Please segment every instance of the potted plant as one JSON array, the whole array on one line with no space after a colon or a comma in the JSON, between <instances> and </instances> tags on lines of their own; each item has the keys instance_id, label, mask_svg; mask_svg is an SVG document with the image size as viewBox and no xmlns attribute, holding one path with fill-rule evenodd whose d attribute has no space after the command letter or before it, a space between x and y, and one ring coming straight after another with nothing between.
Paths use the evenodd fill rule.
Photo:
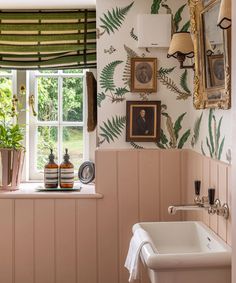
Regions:
<instances>
[{"instance_id":1,"label":"potted plant","mask_svg":"<svg viewBox=\"0 0 236 283\"><path fill-rule=\"evenodd\" d=\"M20 94L12 96L11 91L9 91L9 87L4 87L4 85L1 85L0 90L0 189L6 190L10 190L10 191L19 189L19 186L21 179L23 165L25 152L25 149L23 145L24 133L24 126L19 123L19 114L23 109L19 110L21 107L19 100L19 98L24 92L26 90L21 87Z\"/></svg>"}]
</instances>

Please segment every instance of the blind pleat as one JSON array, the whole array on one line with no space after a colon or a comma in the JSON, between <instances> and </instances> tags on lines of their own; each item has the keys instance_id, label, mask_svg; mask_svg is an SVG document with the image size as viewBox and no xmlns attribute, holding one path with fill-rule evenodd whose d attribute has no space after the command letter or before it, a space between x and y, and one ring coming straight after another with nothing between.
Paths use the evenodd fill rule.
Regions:
<instances>
[{"instance_id":1,"label":"blind pleat","mask_svg":"<svg viewBox=\"0 0 236 283\"><path fill-rule=\"evenodd\" d=\"M0 14L0 68L24 69L51 68L56 68L77 67L81 68L96 67L96 12L89 10L72 10L68 11L21 11L17 12L1 11Z\"/></svg>"}]
</instances>

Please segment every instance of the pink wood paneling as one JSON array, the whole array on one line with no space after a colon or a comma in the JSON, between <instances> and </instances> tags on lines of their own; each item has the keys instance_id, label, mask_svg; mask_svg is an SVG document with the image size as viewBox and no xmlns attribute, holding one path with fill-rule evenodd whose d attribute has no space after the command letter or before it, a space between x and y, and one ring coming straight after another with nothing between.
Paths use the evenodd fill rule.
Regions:
<instances>
[{"instance_id":1,"label":"pink wood paneling","mask_svg":"<svg viewBox=\"0 0 236 283\"><path fill-rule=\"evenodd\" d=\"M118 201L119 223L119 254L120 274L119 278L120 282L128 282L128 273L124 266L125 259L127 255L130 239L132 235L132 228L133 224L139 222L139 195L138 170L139 166L138 159L138 151L119 151L118 154Z\"/></svg>"},{"instance_id":2,"label":"pink wood paneling","mask_svg":"<svg viewBox=\"0 0 236 283\"><path fill-rule=\"evenodd\" d=\"M139 210L140 221L158 221L160 218L160 193L159 195L160 189L160 156L159 151L155 150L144 150L139 152L139 162L138 160L139 168L139 202L140 212Z\"/></svg>"},{"instance_id":3,"label":"pink wood paneling","mask_svg":"<svg viewBox=\"0 0 236 283\"><path fill-rule=\"evenodd\" d=\"M227 202L227 192L228 178L227 174L228 174L227 166L224 164L220 163L218 166L218 176L219 194L219 198L221 202L222 205ZM227 219L226 221L223 217L219 217L218 220L218 233L221 238L226 242L227 240Z\"/></svg>"},{"instance_id":4,"label":"pink wood paneling","mask_svg":"<svg viewBox=\"0 0 236 283\"><path fill-rule=\"evenodd\" d=\"M104 195L104 198L98 201L97 206L97 238L98 248L97 246L98 254L98 283L119 283L119 258L118 253L119 249L118 234L118 204L117 181L117 151L96 151L96 190Z\"/></svg>"},{"instance_id":5,"label":"pink wood paneling","mask_svg":"<svg viewBox=\"0 0 236 283\"><path fill-rule=\"evenodd\" d=\"M205 157L202 157L203 161L202 180L202 190L201 195L204 196L208 196L208 189L210 186L210 159ZM207 211L204 211L203 214L203 221L208 227L210 224L210 217Z\"/></svg>"},{"instance_id":6,"label":"pink wood paneling","mask_svg":"<svg viewBox=\"0 0 236 283\"><path fill-rule=\"evenodd\" d=\"M13 264L14 262L13 253L14 227L13 229L14 221L14 201L12 200L0 200L0 282L7 283L12 283L13 281Z\"/></svg>"},{"instance_id":7,"label":"pink wood paneling","mask_svg":"<svg viewBox=\"0 0 236 283\"><path fill-rule=\"evenodd\" d=\"M194 180L198 179L202 180L202 188L201 195L206 195L209 187L217 188L217 196L222 202L227 201L231 205L230 166L221 162L207 158L190 150L116 150L99 150L96 154L96 190L103 194L105 198L98 200L90 199L20 200L0 200L0 282L9 283L127 283L128 273L123 266L132 234L132 225L139 221L171 221L181 219L181 214L169 215L167 211L168 206L182 202L192 202L194 195ZM203 221L208 224L226 241L231 245L231 218L226 221L221 217L209 216L206 211L203 216ZM140 283L150 283L143 268ZM199 214L190 214L187 219L198 220Z\"/></svg>"},{"instance_id":8,"label":"pink wood paneling","mask_svg":"<svg viewBox=\"0 0 236 283\"><path fill-rule=\"evenodd\" d=\"M227 242L230 246L232 243L232 195L231 178L231 167L228 167L227 174L227 202L229 206L230 215L229 216L229 220L227 222Z\"/></svg>"},{"instance_id":9,"label":"pink wood paneling","mask_svg":"<svg viewBox=\"0 0 236 283\"><path fill-rule=\"evenodd\" d=\"M15 233L14 237L15 241L15 283L23 283L25 282L30 283L34 283L34 262L35 258L34 251L34 204L33 200L15 200Z\"/></svg>"},{"instance_id":10,"label":"pink wood paneling","mask_svg":"<svg viewBox=\"0 0 236 283\"><path fill-rule=\"evenodd\" d=\"M195 193L195 188L194 183L197 179L198 180L202 181L202 159L200 155L194 152L188 151L187 152L187 158L186 162L187 166L187 171L184 177L185 178L186 178L186 199L185 203L189 203L192 204L194 203ZM192 211L187 212L189 213L185 213L185 219L188 220L197 220L201 221L202 219L202 212ZM201 193L202 195L202 190Z\"/></svg>"},{"instance_id":11,"label":"pink wood paneling","mask_svg":"<svg viewBox=\"0 0 236 283\"><path fill-rule=\"evenodd\" d=\"M65 199L63 200L59 199L55 201L55 242L56 264L56 283L76 283L76 237L75 233L76 231L75 226L76 220L75 222L76 217L75 200L71 200Z\"/></svg>"},{"instance_id":12,"label":"pink wood paneling","mask_svg":"<svg viewBox=\"0 0 236 283\"><path fill-rule=\"evenodd\" d=\"M54 239L55 235L54 230L55 232L54 218L55 220L54 207L54 200L35 200L35 220L34 224L35 246L35 283L51 283L55 281L55 244Z\"/></svg>"},{"instance_id":13,"label":"pink wood paneling","mask_svg":"<svg viewBox=\"0 0 236 283\"><path fill-rule=\"evenodd\" d=\"M218 162L214 160L211 160L210 165L210 186L211 188L215 188L215 198L217 198L219 197L218 180ZM218 231L218 219L219 217L215 214L210 216L210 228L217 233Z\"/></svg>"},{"instance_id":14,"label":"pink wood paneling","mask_svg":"<svg viewBox=\"0 0 236 283\"><path fill-rule=\"evenodd\" d=\"M77 278L77 283L94 283L98 282L97 279L97 240L96 242L97 237L96 232L97 234L96 215L96 201L92 200L78 200L76 206L77 204L77 222L76 226L77 230L77 269L78 273Z\"/></svg>"},{"instance_id":15,"label":"pink wood paneling","mask_svg":"<svg viewBox=\"0 0 236 283\"><path fill-rule=\"evenodd\" d=\"M181 162L180 151L174 150L161 150L160 153L160 194L161 206L160 204L161 210L161 221L171 221L180 220L181 218L179 213L175 215L168 215L168 206L176 204L180 204L181 200Z\"/></svg>"}]
</instances>

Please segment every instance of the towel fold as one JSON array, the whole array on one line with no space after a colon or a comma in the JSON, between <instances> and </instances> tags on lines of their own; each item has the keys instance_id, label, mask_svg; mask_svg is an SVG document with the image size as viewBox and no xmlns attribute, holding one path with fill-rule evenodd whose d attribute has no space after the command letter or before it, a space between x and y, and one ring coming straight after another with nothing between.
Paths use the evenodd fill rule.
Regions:
<instances>
[{"instance_id":1,"label":"towel fold","mask_svg":"<svg viewBox=\"0 0 236 283\"><path fill-rule=\"evenodd\" d=\"M152 245L152 249L154 246L151 239L148 234L144 229L140 228L139 228L137 229L136 229L132 238L131 239L127 256L124 267L125 266L127 268L130 274L129 278L129 282L131 282L139 278L139 259L141 250L144 245L148 243Z\"/></svg>"}]
</instances>

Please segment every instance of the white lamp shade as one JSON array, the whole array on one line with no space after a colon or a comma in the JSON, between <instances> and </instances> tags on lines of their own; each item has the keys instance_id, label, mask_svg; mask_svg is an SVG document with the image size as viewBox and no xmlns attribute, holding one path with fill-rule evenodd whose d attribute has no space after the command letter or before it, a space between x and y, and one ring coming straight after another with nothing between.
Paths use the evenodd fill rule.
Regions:
<instances>
[{"instance_id":1,"label":"white lamp shade","mask_svg":"<svg viewBox=\"0 0 236 283\"><path fill-rule=\"evenodd\" d=\"M231 0L221 0L221 2L219 14L217 25L221 28L224 29L228 29L231 25Z\"/></svg>"},{"instance_id":2,"label":"white lamp shade","mask_svg":"<svg viewBox=\"0 0 236 283\"><path fill-rule=\"evenodd\" d=\"M169 59L169 57L173 57L177 58L178 54L182 54L190 58L194 57L194 49L193 42L191 36L189 32L176 32L178 33L174 33L172 38L167 56Z\"/></svg>"}]
</instances>

